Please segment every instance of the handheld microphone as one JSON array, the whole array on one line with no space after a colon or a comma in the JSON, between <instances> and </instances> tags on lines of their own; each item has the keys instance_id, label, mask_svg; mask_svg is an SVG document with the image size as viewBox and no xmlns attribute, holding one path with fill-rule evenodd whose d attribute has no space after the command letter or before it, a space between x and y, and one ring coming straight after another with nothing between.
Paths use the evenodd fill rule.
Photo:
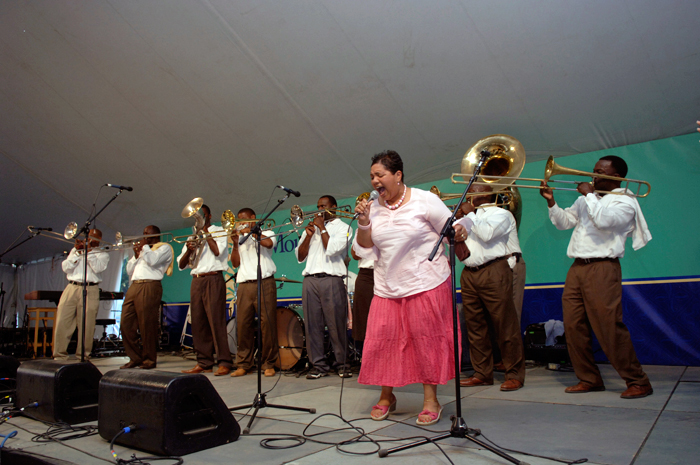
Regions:
<instances>
[{"instance_id":1,"label":"handheld microphone","mask_svg":"<svg viewBox=\"0 0 700 465\"><path fill-rule=\"evenodd\" d=\"M368 203L373 201L377 199L379 196L379 194L377 190L373 190L370 195L367 201ZM357 213L353 216L353 220L357 219L359 215L359 213Z\"/></svg>"},{"instance_id":2,"label":"handheld microphone","mask_svg":"<svg viewBox=\"0 0 700 465\"><path fill-rule=\"evenodd\" d=\"M298 191L293 190L289 188L283 187L285 186L278 185L276 187L281 189L297 197L300 197L300 192Z\"/></svg>"},{"instance_id":3,"label":"handheld microphone","mask_svg":"<svg viewBox=\"0 0 700 465\"><path fill-rule=\"evenodd\" d=\"M122 190L130 191L134 191L132 187L116 185L117 184L111 184L107 183L109 184L105 184L105 186L115 188Z\"/></svg>"}]
</instances>

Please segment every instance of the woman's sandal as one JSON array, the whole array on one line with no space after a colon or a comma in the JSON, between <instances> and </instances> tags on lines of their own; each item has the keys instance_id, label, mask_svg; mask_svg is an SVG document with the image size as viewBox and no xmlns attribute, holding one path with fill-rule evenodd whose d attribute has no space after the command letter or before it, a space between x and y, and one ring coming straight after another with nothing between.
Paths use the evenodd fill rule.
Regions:
<instances>
[{"instance_id":1,"label":"woman's sandal","mask_svg":"<svg viewBox=\"0 0 700 465\"><path fill-rule=\"evenodd\" d=\"M396 411L396 404L397 402L395 396L393 402L388 406L378 404L372 407L372 410L381 410L383 415L376 417L370 414L371 419L376 421L380 421L384 420L389 417L390 412Z\"/></svg>"},{"instance_id":2,"label":"woman's sandal","mask_svg":"<svg viewBox=\"0 0 700 465\"><path fill-rule=\"evenodd\" d=\"M441 419L441 415L443 410L443 406L440 406L440 410L437 412L431 412L426 409L419 413L418 417L415 423L420 426L428 426L432 425L436 423ZM430 421L421 421L419 417L423 415L426 415L430 417Z\"/></svg>"}]
</instances>

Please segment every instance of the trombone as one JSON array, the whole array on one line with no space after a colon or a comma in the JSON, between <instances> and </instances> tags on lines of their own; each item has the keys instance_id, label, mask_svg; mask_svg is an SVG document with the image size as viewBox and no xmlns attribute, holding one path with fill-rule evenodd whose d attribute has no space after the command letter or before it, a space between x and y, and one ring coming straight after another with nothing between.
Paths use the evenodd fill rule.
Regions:
<instances>
[{"instance_id":1,"label":"trombone","mask_svg":"<svg viewBox=\"0 0 700 465\"><path fill-rule=\"evenodd\" d=\"M334 215L340 218L352 219L354 215L350 206L349 205L345 205L332 209L322 209L304 213L298 205L294 205L290 211L290 216L291 222L294 226L299 227L308 219L321 215L326 212Z\"/></svg>"},{"instance_id":2,"label":"trombone","mask_svg":"<svg viewBox=\"0 0 700 465\"><path fill-rule=\"evenodd\" d=\"M161 237L161 242L171 242L173 234L169 232L157 234L142 235L134 236L123 236L119 231L115 235L115 247L126 248L132 246L143 239L153 237ZM163 241L162 236L170 236L170 239L164 240Z\"/></svg>"},{"instance_id":3,"label":"trombone","mask_svg":"<svg viewBox=\"0 0 700 465\"><path fill-rule=\"evenodd\" d=\"M243 229L248 225L252 225L257 223L258 219L237 219L231 210L226 210L222 213L221 220L222 227L229 233L235 230L239 231ZM269 230L275 228L276 223L274 219L267 219L264 224L262 230Z\"/></svg>"},{"instance_id":4,"label":"trombone","mask_svg":"<svg viewBox=\"0 0 700 465\"><path fill-rule=\"evenodd\" d=\"M488 206L498 206L510 210L514 207L515 201L515 196L510 189L500 190L492 193L497 196L497 200L495 203L491 203L475 207L476 209ZM461 198L463 194L446 194L441 192L436 186L432 186L430 192L436 195L444 202ZM475 193L471 192L466 194L468 201L469 197L488 194L483 192ZM458 207L458 205L447 207L451 210Z\"/></svg>"},{"instance_id":5,"label":"trombone","mask_svg":"<svg viewBox=\"0 0 700 465\"><path fill-rule=\"evenodd\" d=\"M586 177L608 179L625 183L625 192L599 191L594 192L605 194L626 195L638 198L643 198L649 195L651 188L650 184L645 181L599 174L563 167L555 163L551 155L547 161L543 179L520 177L525 161L525 152L521 143L511 136L500 134L495 134L482 139L469 149L463 158L461 166L461 173L453 173L451 179L453 184L468 184L466 178L471 176L479 161L481 152L485 149L491 154L484 163L480 174L474 184L494 186L494 191L498 191L512 185L519 188L543 189L548 188L555 190L572 191L577 191L577 188L553 187L547 186L548 182L574 184L578 185L585 181L551 180L551 176L564 175L582 176ZM538 185L516 184L517 181L526 182L544 182L545 186ZM637 184L636 192L630 188L630 184ZM646 191L642 191L642 186L646 186Z\"/></svg>"}]
</instances>

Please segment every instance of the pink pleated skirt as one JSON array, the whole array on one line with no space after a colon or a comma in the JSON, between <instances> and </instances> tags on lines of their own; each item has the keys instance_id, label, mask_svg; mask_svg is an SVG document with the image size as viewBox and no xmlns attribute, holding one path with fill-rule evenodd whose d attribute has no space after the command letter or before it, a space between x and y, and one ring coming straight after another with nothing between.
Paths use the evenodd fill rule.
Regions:
<instances>
[{"instance_id":1,"label":"pink pleated skirt","mask_svg":"<svg viewBox=\"0 0 700 465\"><path fill-rule=\"evenodd\" d=\"M358 382L362 384L398 387L413 383L432 384L444 384L455 377L451 289L450 279L434 289L408 297L395 299L383 298L375 295L372 301L368 318L366 338L364 342L362 364Z\"/></svg>"}]
</instances>

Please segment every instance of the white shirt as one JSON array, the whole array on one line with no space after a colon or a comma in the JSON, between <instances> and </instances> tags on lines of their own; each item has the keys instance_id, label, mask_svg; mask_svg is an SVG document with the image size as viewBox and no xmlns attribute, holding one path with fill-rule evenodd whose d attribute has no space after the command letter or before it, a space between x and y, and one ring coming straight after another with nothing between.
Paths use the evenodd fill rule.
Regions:
<instances>
[{"instance_id":1,"label":"white shirt","mask_svg":"<svg viewBox=\"0 0 700 465\"><path fill-rule=\"evenodd\" d=\"M173 259L173 252L171 248L167 243L158 247L154 252L149 245L144 245L140 253L138 258L132 256L126 265L126 270L131 282L138 280L162 280L164 275Z\"/></svg>"},{"instance_id":2,"label":"white shirt","mask_svg":"<svg viewBox=\"0 0 700 465\"><path fill-rule=\"evenodd\" d=\"M257 280L257 260L256 243L255 239L252 235L244 244L239 246L240 266L237 273L236 282L239 284L246 281ZM273 250L277 242L277 235L272 231L262 231L263 237L272 239L272 248L269 249L261 245L260 250L261 277L264 279L273 276L276 271L276 266L272 258ZM245 237L241 236L239 240Z\"/></svg>"},{"instance_id":3,"label":"white shirt","mask_svg":"<svg viewBox=\"0 0 700 465\"><path fill-rule=\"evenodd\" d=\"M221 227L212 225L208 228L210 233L216 233L214 239L219 250L219 255L215 256L211 250L205 239L201 254L196 268L192 269L190 275L202 274L215 271L226 271L229 257L228 250L228 236L220 232L226 231ZM179 269L182 270L191 266L188 263L184 269L179 266L181 258L184 256L187 250L186 243L177 259Z\"/></svg>"},{"instance_id":4,"label":"white shirt","mask_svg":"<svg viewBox=\"0 0 700 465\"><path fill-rule=\"evenodd\" d=\"M372 259L364 258L360 257L358 261L358 268L363 269L374 269L375 264L376 260Z\"/></svg>"},{"instance_id":5,"label":"white shirt","mask_svg":"<svg viewBox=\"0 0 700 465\"><path fill-rule=\"evenodd\" d=\"M66 274L69 281L84 283L84 259L85 255L81 250L80 254L74 246L62 264L62 269ZM106 269L109 261L109 253L102 251L97 251L93 250L88 253L87 283L98 283L102 281L101 273Z\"/></svg>"},{"instance_id":6,"label":"white shirt","mask_svg":"<svg viewBox=\"0 0 700 465\"><path fill-rule=\"evenodd\" d=\"M302 273L303 276L320 273L326 273L335 276L345 276L347 270L344 261L346 255L347 247L351 244L353 231L348 225L337 218L336 218L325 224L325 228L329 236L327 246L324 250L321 232L316 227L316 231L310 239L309 250L305 260L299 260L299 247L304 241L306 237L306 229L303 233L295 250L296 257L299 263L306 261L306 266Z\"/></svg>"},{"instance_id":7,"label":"white shirt","mask_svg":"<svg viewBox=\"0 0 700 465\"><path fill-rule=\"evenodd\" d=\"M470 252L470 256L462 261L466 267L474 267L482 265L492 260L508 255L515 251L508 248L508 244L511 232L516 232L515 237L517 241L516 223L513 215L507 210L492 205L485 206L470 213L456 223L461 224L467 219L473 222L470 232L467 237L466 244Z\"/></svg>"},{"instance_id":8,"label":"white shirt","mask_svg":"<svg viewBox=\"0 0 700 465\"><path fill-rule=\"evenodd\" d=\"M601 198L595 194L591 193L577 199L571 207L563 209L556 204L549 209L549 218L557 229L564 230L574 228L567 250L567 255L571 258L619 258L624 256L625 246L625 241L628 235L632 235L635 250L645 245L652 238L636 199L626 195L607 194ZM625 192L623 188L613 189L613 192Z\"/></svg>"}]
</instances>

